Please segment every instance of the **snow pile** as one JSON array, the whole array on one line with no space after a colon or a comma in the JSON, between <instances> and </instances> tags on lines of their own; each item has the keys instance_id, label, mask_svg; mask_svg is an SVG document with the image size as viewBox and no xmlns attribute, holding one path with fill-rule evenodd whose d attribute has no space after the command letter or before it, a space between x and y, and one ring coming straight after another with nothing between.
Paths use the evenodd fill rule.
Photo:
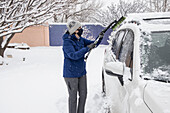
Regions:
<instances>
[{"instance_id":1,"label":"snow pile","mask_svg":"<svg viewBox=\"0 0 170 113\"><path fill-rule=\"evenodd\" d=\"M10 48L23 49L29 49L31 47L29 46L25 43L9 43L8 46Z\"/></svg>"},{"instance_id":2,"label":"snow pile","mask_svg":"<svg viewBox=\"0 0 170 113\"><path fill-rule=\"evenodd\" d=\"M0 66L0 113L68 113L68 94L66 85L62 76L63 70L63 56L62 47L34 47L29 50L7 49L6 54L12 54L13 58L9 59L10 58L3 58L8 61L8 65L4 65ZM103 55L105 46L100 46L93 50L90 55L87 61L87 75L88 93L86 105L86 113L105 113L109 108L109 104L107 98L103 98L103 96L101 93L101 71L103 60ZM22 59L25 58L25 61Z\"/></svg>"},{"instance_id":3,"label":"snow pile","mask_svg":"<svg viewBox=\"0 0 170 113\"><path fill-rule=\"evenodd\" d=\"M134 89L130 96L130 98L135 97L137 97L134 102L136 103L134 104L138 107L142 105L143 103L142 95L141 94L143 93L141 93L139 88L135 88L137 89Z\"/></svg>"}]
</instances>

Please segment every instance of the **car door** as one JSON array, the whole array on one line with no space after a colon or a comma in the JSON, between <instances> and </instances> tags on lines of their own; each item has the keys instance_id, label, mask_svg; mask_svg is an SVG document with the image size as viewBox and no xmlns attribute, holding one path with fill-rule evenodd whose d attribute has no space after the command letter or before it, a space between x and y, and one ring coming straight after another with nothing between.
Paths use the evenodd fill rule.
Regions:
<instances>
[{"instance_id":1,"label":"car door","mask_svg":"<svg viewBox=\"0 0 170 113\"><path fill-rule=\"evenodd\" d=\"M121 99L124 98L121 96L125 95L123 93L125 92L122 86L122 84L118 78L114 76L111 75L111 77L106 71L106 70L102 73L106 73L102 75L105 75L104 78L106 82L104 83L106 87L106 95L112 98L112 101L114 106L112 107L111 108L111 112L114 113L122 113L122 107L123 107L121 102L123 101L119 99ZM117 57L118 54L120 50L120 48L123 42L123 40L127 32L125 28L124 30L121 30L116 33L116 36L114 40L112 40L112 42L111 49L108 49L105 55L106 56L105 61L105 63L112 62L116 62L118 60ZM114 104L115 103L117 104Z\"/></svg>"},{"instance_id":2,"label":"car door","mask_svg":"<svg viewBox=\"0 0 170 113\"><path fill-rule=\"evenodd\" d=\"M122 76L114 76L114 74L110 73L110 71L106 69L105 71L106 73L105 79L106 83L106 94L108 94L112 99L115 104L114 105L111 110L111 112L116 113L129 113L128 95L128 91L126 89L123 78L125 75L126 77L127 73L124 74L122 78ZM116 34L117 38L112 42L112 52L116 57L116 61L112 61L110 62L115 62L116 66L117 65L121 63L122 64L124 63L128 70L126 71L129 72L128 75L130 75L130 80L132 80L132 75L131 75L133 63L133 45L134 35L132 30L128 29L125 29L120 31ZM120 68L122 67L117 67ZM109 64L108 62L107 64Z\"/></svg>"},{"instance_id":3,"label":"car door","mask_svg":"<svg viewBox=\"0 0 170 113\"><path fill-rule=\"evenodd\" d=\"M133 80L133 73L133 62L134 38L134 32L130 29L126 29L128 30L127 34L123 40L123 42L120 49L118 56L118 60L123 63L124 63L124 71L123 78L118 78L124 82L123 87L121 91L122 92L123 92L120 100L123 100L121 101L123 108L122 113L150 113L150 111L147 106L145 102L143 100L143 91L144 84L142 83L143 85L141 85L140 80L135 80L135 76Z\"/></svg>"},{"instance_id":4,"label":"car door","mask_svg":"<svg viewBox=\"0 0 170 113\"><path fill-rule=\"evenodd\" d=\"M133 78L133 74L132 76L133 70L133 49L134 43L133 45L134 41L134 34L132 30L128 29L127 28L127 33L122 42L122 46L121 44L119 52L117 55L118 60L123 63L124 63L125 69L124 67L125 71L123 77L118 77L120 82L123 83L122 89L121 87L121 92L122 96L120 97L121 99L120 98L123 108L122 106L123 110L122 108L122 113L129 113L129 101L128 103L129 96L129 92L127 87L129 87L130 83L126 83L129 82L131 82Z\"/></svg>"}]
</instances>

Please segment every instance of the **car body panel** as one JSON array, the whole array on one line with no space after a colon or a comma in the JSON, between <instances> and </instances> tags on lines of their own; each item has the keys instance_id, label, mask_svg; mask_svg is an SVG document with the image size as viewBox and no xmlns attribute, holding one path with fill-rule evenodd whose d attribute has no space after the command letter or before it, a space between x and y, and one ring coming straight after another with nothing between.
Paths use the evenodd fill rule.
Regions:
<instances>
[{"instance_id":1,"label":"car body panel","mask_svg":"<svg viewBox=\"0 0 170 113\"><path fill-rule=\"evenodd\" d=\"M152 81L152 79L150 82L149 80L145 89L144 98L144 100L150 108L151 110L152 108L153 113L170 113L170 84L156 81Z\"/></svg>"},{"instance_id":2,"label":"car body panel","mask_svg":"<svg viewBox=\"0 0 170 113\"><path fill-rule=\"evenodd\" d=\"M124 107L122 105L124 100L128 100L124 97L126 96L126 92L124 87L122 87L117 77L112 76L108 75L109 76L105 77L105 81L107 81L105 85L106 85L106 89L107 91L106 96L108 96L111 101L110 103L111 107L110 107L112 112L115 113L123 112ZM106 74L104 70L105 76ZM109 89L111 90L108 90Z\"/></svg>"},{"instance_id":3,"label":"car body panel","mask_svg":"<svg viewBox=\"0 0 170 113\"><path fill-rule=\"evenodd\" d=\"M170 108L168 108L170 105L170 84L151 80L145 80L145 79L141 77L140 60L140 39L144 32L149 33L145 35L150 35L151 32L156 31L165 31L169 30L170 32L170 23L169 25L165 25L161 24L161 26L159 25L152 25L143 23L140 27L138 25L130 23L126 23L119 28L113 36L109 38L109 44L105 51L103 67L103 72L106 89L106 95L109 99L111 104L111 113L170 113ZM117 33L122 30L126 30L127 29L132 30L134 34L134 39L133 44L134 42L133 55L133 65L132 74L124 64L123 71L123 80L124 82L123 87L118 78L119 77L109 75L106 73L105 66L110 62L119 62L119 60L117 60L117 56L113 53L112 48L112 44L116 37L116 33ZM116 73L123 69L117 69L113 70L115 67L113 69L109 69L114 73L115 72ZM118 74L121 73L120 71ZM150 15L149 18L151 17Z\"/></svg>"}]
</instances>

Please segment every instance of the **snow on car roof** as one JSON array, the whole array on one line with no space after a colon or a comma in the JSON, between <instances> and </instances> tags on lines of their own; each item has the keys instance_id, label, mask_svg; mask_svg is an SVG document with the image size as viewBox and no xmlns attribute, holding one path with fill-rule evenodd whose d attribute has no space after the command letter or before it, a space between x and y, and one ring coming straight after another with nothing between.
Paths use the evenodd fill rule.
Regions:
<instances>
[{"instance_id":1,"label":"snow on car roof","mask_svg":"<svg viewBox=\"0 0 170 113\"><path fill-rule=\"evenodd\" d=\"M127 16L125 21L124 22L116 31L123 29L128 29L126 28L133 30L135 33L136 37L140 37L140 32L148 32L148 33L156 31L170 31L170 23L168 24L164 24L160 22L161 23L148 23L148 22L143 20L143 18L149 18L154 17L152 18L161 17L159 18L169 15L170 18L170 13L144 13L140 14L140 13L138 14L130 14ZM109 36L109 41L113 39L114 37L115 39L115 33L117 32L112 32L110 38ZM153 16L156 15L155 17ZM170 22L170 19L168 19L169 20Z\"/></svg>"},{"instance_id":2,"label":"snow on car roof","mask_svg":"<svg viewBox=\"0 0 170 113\"><path fill-rule=\"evenodd\" d=\"M149 19L154 18L152 19L157 18L169 18L170 20L170 12L155 12L153 13L133 13L126 15L130 18L134 18L143 19Z\"/></svg>"},{"instance_id":3,"label":"snow on car roof","mask_svg":"<svg viewBox=\"0 0 170 113\"><path fill-rule=\"evenodd\" d=\"M169 25L161 24L143 24L141 27L142 30L149 31L170 31L170 23Z\"/></svg>"},{"instance_id":4,"label":"snow on car roof","mask_svg":"<svg viewBox=\"0 0 170 113\"><path fill-rule=\"evenodd\" d=\"M126 20L125 19L125 24L121 26L126 26L126 28L128 24L128 28L132 28L129 26L133 26L134 29L134 25L136 25L140 27L140 29L144 30L145 31L151 32L152 31L170 31L170 12L165 12L161 13L136 13L128 14ZM150 22L151 21L153 22Z\"/></svg>"}]
</instances>

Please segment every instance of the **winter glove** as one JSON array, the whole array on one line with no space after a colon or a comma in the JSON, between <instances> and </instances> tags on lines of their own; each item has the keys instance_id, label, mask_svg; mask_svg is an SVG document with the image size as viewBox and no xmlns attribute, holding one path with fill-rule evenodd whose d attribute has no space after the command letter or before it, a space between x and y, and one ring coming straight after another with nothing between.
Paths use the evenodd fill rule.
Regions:
<instances>
[{"instance_id":1,"label":"winter glove","mask_svg":"<svg viewBox=\"0 0 170 113\"><path fill-rule=\"evenodd\" d=\"M90 49L91 49L95 48L96 44L92 43L91 44L86 46Z\"/></svg>"},{"instance_id":2,"label":"winter glove","mask_svg":"<svg viewBox=\"0 0 170 113\"><path fill-rule=\"evenodd\" d=\"M102 40L104 36L104 32L102 32L100 33L98 38L101 40Z\"/></svg>"}]
</instances>

